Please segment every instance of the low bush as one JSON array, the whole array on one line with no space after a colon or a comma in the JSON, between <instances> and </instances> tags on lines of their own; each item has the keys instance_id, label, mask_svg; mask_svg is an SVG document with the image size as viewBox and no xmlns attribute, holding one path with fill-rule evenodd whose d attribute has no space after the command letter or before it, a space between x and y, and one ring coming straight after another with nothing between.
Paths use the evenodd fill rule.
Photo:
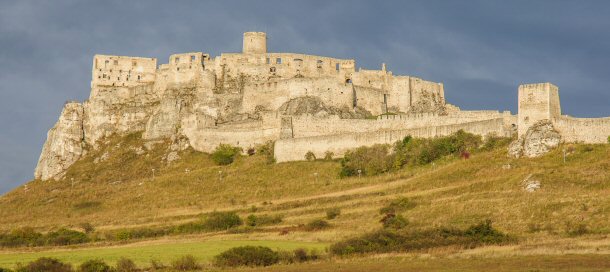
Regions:
<instances>
[{"instance_id":1,"label":"low bush","mask_svg":"<svg viewBox=\"0 0 610 272\"><path fill-rule=\"evenodd\" d=\"M278 263L279 259L279 255L268 247L256 246L244 246L232 248L216 256L215 261L216 265L233 267L240 266L267 266Z\"/></svg>"},{"instance_id":2,"label":"low bush","mask_svg":"<svg viewBox=\"0 0 610 272\"><path fill-rule=\"evenodd\" d=\"M257 147L257 149L256 153L265 157L268 164L269 163L270 164L275 163L274 150L274 141L267 141L266 143L261 145Z\"/></svg>"},{"instance_id":3,"label":"low bush","mask_svg":"<svg viewBox=\"0 0 610 272\"><path fill-rule=\"evenodd\" d=\"M86 243L90 241L89 237L84 233L64 228L44 234L37 232L32 228L26 227L22 228L16 229L9 233L0 234L0 247L13 247L26 246L31 247L49 245L58 246L76 244Z\"/></svg>"},{"instance_id":4,"label":"low bush","mask_svg":"<svg viewBox=\"0 0 610 272\"><path fill-rule=\"evenodd\" d=\"M117 272L134 272L138 271L138 269L135 263L130 259L122 257L118 260L116 265L115 268Z\"/></svg>"},{"instance_id":5,"label":"low bush","mask_svg":"<svg viewBox=\"0 0 610 272\"><path fill-rule=\"evenodd\" d=\"M0 267L0 272L11 272L13 271L7 268L4 268Z\"/></svg>"},{"instance_id":6,"label":"low bush","mask_svg":"<svg viewBox=\"0 0 610 272\"><path fill-rule=\"evenodd\" d=\"M465 248L472 248L483 245L494 244L501 244L512 242L513 238L498 231L491 226L491 221L486 221L482 223L474 225L464 230L449 228L438 228L425 230L411 231L382 230L367 234L357 238L350 239L333 244L330 248L330 252L335 255L343 255L371 253L406 252L446 246L459 246Z\"/></svg>"},{"instance_id":7,"label":"low bush","mask_svg":"<svg viewBox=\"0 0 610 272\"><path fill-rule=\"evenodd\" d=\"M113 271L113 269L103 261L98 259L93 259L95 260L90 260L85 262L80 265L78 271L81 272L109 272Z\"/></svg>"},{"instance_id":8,"label":"low bush","mask_svg":"<svg viewBox=\"0 0 610 272\"><path fill-rule=\"evenodd\" d=\"M334 153L330 151L326 151L325 153L324 160L329 160L327 161L333 160Z\"/></svg>"},{"instance_id":9,"label":"low bush","mask_svg":"<svg viewBox=\"0 0 610 272\"><path fill-rule=\"evenodd\" d=\"M158 260L152 259L150 262L150 270L153 271L162 271L167 268L166 267L162 262Z\"/></svg>"},{"instance_id":10,"label":"low bush","mask_svg":"<svg viewBox=\"0 0 610 272\"><path fill-rule=\"evenodd\" d=\"M566 222L565 232L568 236L572 237L581 236L590 233L590 231L587 225L583 223L580 223L574 224L570 222Z\"/></svg>"},{"instance_id":11,"label":"low bush","mask_svg":"<svg viewBox=\"0 0 610 272\"><path fill-rule=\"evenodd\" d=\"M386 214L402 212L408 210L415 208L417 205L416 203L405 197L404 197L393 200L389 204L385 206L380 209L380 214Z\"/></svg>"},{"instance_id":12,"label":"low bush","mask_svg":"<svg viewBox=\"0 0 610 272\"><path fill-rule=\"evenodd\" d=\"M305 225L304 228L307 231L317 231L329 228L330 226L330 224L326 221L322 219L317 219L315 220L314 220Z\"/></svg>"},{"instance_id":13,"label":"low bush","mask_svg":"<svg viewBox=\"0 0 610 272\"><path fill-rule=\"evenodd\" d=\"M85 233L67 229L63 228L56 231L50 232L46 235L47 243L49 245L60 245L58 246L86 243L90 241L89 237Z\"/></svg>"},{"instance_id":14,"label":"low bush","mask_svg":"<svg viewBox=\"0 0 610 272\"><path fill-rule=\"evenodd\" d=\"M24 266L21 266L16 269L17 272L72 272L73 270L71 265L62 262L56 259L52 258L43 257L31 262Z\"/></svg>"},{"instance_id":15,"label":"low bush","mask_svg":"<svg viewBox=\"0 0 610 272\"><path fill-rule=\"evenodd\" d=\"M341 214L341 210L338 208L331 208L326 210L326 219L330 220L334 219L340 215Z\"/></svg>"},{"instance_id":16,"label":"low bush","mask_svg":"<svg viewBox=\"0 0 610 272\"><path fill-rule=\"evenodd\" d=\"M609 144L610 142L610 136L608 136L607 141Z\"/></svg>"},{"instance_id":17,"label":"low bush","mask_svg":"<svg viewBox=\"0 0 610 272\"><path fill-rule=\"evenodd\" d=\"M281 215L269 216L271 215L258 215L250 214L246 219L246 225L251 226L257 226L270 225L277 224L282 222L283 218Z\"/></svg>"},{"instance_id":18,"label":"low bush","mask_svg":"<svg viewBox=\"0 0 610 272\"><path fill-rule=\"evenodd\" d=\"M226 165L231 164L234 160L241 152L241 148L232 146L227 144L219 144L211 155L212 160L217 164L220 165Z\"/></svg>"},{"instance_id":19,"label":"low bush","mask_svg":"<svg viewBox=\"0 0 610 272\"><path fill-rule=\"evenodd\" d=\"M174 270L181 271L188 271L197 270L201 268L201 267L197 262L193 255L186 255L172 262L172 267Z\"/></svg>"},{"instance_id":20,"label":"low bush","mask_svg":"<svg viewBox=\"0 0 610 272\"><path fill-rule=\"evenodd\" d=\"M370 147L360 147L354 150L347 151L342 160L341 161L341 169L340 176L343 177L362 175L370 176L375 175L389 171L392 167L392 163L393 159L389 151L390 145L374 145Z\"/></svg>"},{"instance_id":21,"label":"low bush","mask_svg":"<svg viewBox=\"0 0 610 272\"><path fill-rule=\"evenodd\" d=\"M159 228L159 229L143 227L144 228L124 229L120 229L112 232L111 238L115 240L123 241L135 239L139 239L156 237L160 237L168 234L168 230Z\"/></svg>"},{"instance_id":22,"label":"low bush","mask_svg":"<svg viewBox=\"0 0 610 272\"><path fill-rule=\"evenodd\" d=\"M308 161L314 161L316 160L316 156L315 155L312 151L308 151L305 155L304 158Z\"/></svg>"},{"instance_id":23,"label":"low bush","mask_svg":"<svg viewBox=\"0 0 610 272\"><path fill-rule=\"evenodd\" d=\"M398 214L398 215L391 213L384 215L384 217L380 221L385 229L394 229L396 230L404 228L408 223L408 222L402 215Z\"/></svg>"},{"instance_id":24,"label":"low bush","mask_svg":"<svg viewBox=\"0 0 610 272\"><path fill-rule=\"evenodd\" d=\"M210 231L214 231L227 230L231 228L239 226L243 224L243 222L239 216L234 212L212 212L203 222L203 228Z\"/></svg>"}]
</instances>

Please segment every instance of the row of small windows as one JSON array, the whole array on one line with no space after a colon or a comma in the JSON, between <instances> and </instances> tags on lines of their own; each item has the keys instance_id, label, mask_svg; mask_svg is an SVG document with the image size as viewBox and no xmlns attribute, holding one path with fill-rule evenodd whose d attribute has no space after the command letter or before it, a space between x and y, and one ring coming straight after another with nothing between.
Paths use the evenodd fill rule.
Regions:
<instances>
[{"instance_id":1,"label":"row of small windows","mask_svg":"<svg viewBox=\"0 0 610 272\"><path fill-rule=\"evenodd\" d=\"M101 78L110 80L111 79L110 75L103 74L102 76L98 76L98 79L102 79ZM137 78L137 80L140 80L141 79L141 75L138 75ZM126 79L128 82L130 78L130 76L127 76ZM117 80L121 81L120 77L117 77Z\"/></svg>"},{"instance_id":2,"label":"row of small windows","mask_svg":"<svg viewBox=\"0 0 610 272\"><path fill-rule=\"evenodd\" d=\"M132 60L132 66L137 66L137 62L136 60ZM119 65L118 60L113 60L113 65L118 65L118 63ZM108 65L110 61L109 60L105 60L105 64Z\"/></svg>"},{"instance_id":3,"label":"row of small windows","mask_svg":"<svg viewBox=\"0 0 610 272\"><path fill-rule=\"evenodd\" d=\"M317 68L322 68L323 62L322 60L317 60L316 64L317 66ZM280 58L276 58L275 61L276 64L282 64L282 59ZM292 60L297 63L301 63L304 61L301 59L297 59L299 58ZM340 69L340 64L338 63L335 64L335 68L338 72ZM266 64L271 64L271 58L266 58Z\"/></svg>"}]
</instances>

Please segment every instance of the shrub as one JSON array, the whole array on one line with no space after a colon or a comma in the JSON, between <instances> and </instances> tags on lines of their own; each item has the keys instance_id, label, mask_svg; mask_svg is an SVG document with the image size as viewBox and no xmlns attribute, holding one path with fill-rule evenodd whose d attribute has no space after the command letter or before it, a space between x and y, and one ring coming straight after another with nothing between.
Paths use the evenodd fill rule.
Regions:
<instances>
[{"instance_id":1,"label":"shrub","mask_svg":"<svg viewBox=\"0 0 610 272\"><path fill-rule=\"evenodd\" d=\"M390 213L391 214L386 214L380 221L385 229L401 229L405 227L408 223L408 222L402 215L398 215Z\"/></svg>"},{"instance_id":2,"label":"shrub","mask_svg":"<svg viewBox=\"0 0 610 272\"><path fill-rule=\"evenodd\" d=\"M416 203L405 197L404 197L393 200L386 206L381 208L380 210L380 214L392 214L396 213L401 212L415 208L417 205Z\"/></svg>"},{"instance_id":3,"label":"shrub","mask_svg":"<svg viewBox=\"0 0 610 272\"><path fill-rule=\"evenodd\" d=\"M272 141L267 141L265 144L258 146L257 150L257 154L259 154L266 157L267 163L275 163L274 150L274 142Z\"/></svg>"},{"instance_id":4,"label":"shrub","mask_svg":"<svg viewBox=\"0 0 610 272\"><path fill-rule=\"evenodd\" d=\"M162 263L162 262L158 260L153 259L149 262L151 262L150 267L152 271L163 270L167 267Z\"/></svg>"},{"instance_id":5,"label":"shrub","mask_svg":"<svg viewBox=\"0 0 610 272\"><path fill-rule=\"evenodd\" d=\"M438 228L406 232L386 229L363 235L359 237L346 240L331 245L330 252L336 255L343 255L371 253L406 252L439 247L454 246L460 246L466 248L472 248L483 245L492 244L504 244L514 240L510 237L492 228L491 221L486 221L472 226L464 230L449 228Z\"/></svg>"},{"instance_id":6,"label":"shrub","mask_svg":"<svg viewBox=\"0 0 610 272\"><path fill-rule=\"evenodd\" d=\"M5 247L31 246L40 246L45 244L46 242L44 235L36 231L32 228L28 227L21 228L15 229L9 233L4 234L0 234L0 246Z\"/></svg>"},{"instance_id":7,"label":"shrub","mask_svg":"<svg viewBox=\"0 0 610 272\"><path fill-rule=\"evenodd\" d=\"M305 225L305 230L310 231L317 231L325 229L330 227L330 224L326 221L321 219L317 219L315 220L314 220Z\"/></svg>"},{"instance_id":8,"label":"shrub","mask_svg":"<svg viewBox=\"0 0 610 272\"><path fill-rule=\"evenodd\" d=\"M194 257L191 255L186 255L172 262L172 268L178 271L188 271L197 270L201 268Z\"/></svg>"},{"instance_id":9,"label":"shrub","mask_svg":"<svg viewBox=\"0 0 610 272\"><path fill-rule=\"evenodd\" d=\"M78 271L81 272L111 272L112 268L103 261L98 259L93 259L95 260L90 260L85 262L80 265Z\"/></svg>"},{"instance_id":10,"label":"shrub","mask_svg":"<svg viewBox=\"0 0 610 272\"><path fill-rule=\"evenodd\" d=\"M258 215L250 214L246 219L246 225L251 226L259 226L277 224L282 222L283 218L281 215L269 216L271 215L262 215L256 216Z\"/></svg>"},{"instance_id":11,"label":"shrub","mask_svg":"<svg viewBox=\"0 0 610 272\"><path fill-rule=\"evenodd\" d=\"M52 258L43 257L38 259L27 264L26 266L18 267L16 271L19 272L43 272L41 271L48 272L72 272L73 270L71 265L62 262L56 259Z\"/></svg>"},{"instance_id":12,"label":"shrub","mask_svg":"<svg viewBox=\"0 0 610 272\"><path fill-rule=\"evenodd\" d=\"M150 228L142 227L144 228L124 229L120 229L113 232L113 238L116 240L123 241L127 240L147 238L154 237L158 237L166 235L168 231L164 229L158 229Z\"/></svg>"},{"instance_id":13,"label":"shrub","mask_svg":"<svg viewBox=\"0 0 610 272\"><path fill-rule=\"evenodd\" d=\"M609 144L610 142L610 136L608 136L607 141Z\"/></svg>"},{"instance_id":14,"label":"shrub","mask_svg":"<svg viewBox=\"0 0 610 272\"><path fill-rule=\"evenodd\" d=\"M211 156L213 161L217 164L220 165L227 165L232 163L236 157L240 154L241 150L241 148L232 146L227 144L219 144L214 151Z\"/></svg>"},{"instance_id":15,"label":"shrub","mask_svg":"<svg viewBox=\"0 0 610 272\"><path fill-rule=\"evenodd\" d=\"M341 214L341 210L338 208L331 208L327 210L326 211L326 218L329 220L335 219L337 217Z\"/></svg>"},{"instance_id":16,"label":"shrub","mask_svg":"<svg viewBox=\"0 0 610 272\"><path fill-rule=\"evenodd\" d=\"M216 256L215 259L216 264L220 266L228 266L232 267L241 266L267 266L278 263L279 259L279 255L268 247L256 246L244 246L232 248Z\"/></svg>"},{"instance_id":17,"label":"shrub","mask_svg":"<svg viewBox=\"0 0 610 272\"><path fill-rule=\"evenodd\" d=\"M566 229L565 231L568 236L572 237L581 236L589 233L590 232L586 224L583 223L573 224L569 222L566 222Z\"/></svg>"},{"instance_id":18,"label":"shrub","mask_svg":"<svg viewBox=\"0 0 610 272\"><path fill-rule=\"evenodd\" d=\"M316 160L316 156L315 155L312 151L308 151L305 155L306 156L304 156L307 161L312 161Z\"/></svg>"},{"instance_id":19,"label":"shrub","mask_svg":"<svg viewBox=\"0 0 610 272\"><path fill-rule=\"evenodd\" d=\"M138 269L134 262L131 260L127 258L121 257L117 262L116 267L116 271L119 272L134 272L138 271Z\"/></svg>"},{"instance_id":20,"label":"shrub","mask_svg":"<svg viewBox=\"0 0 610 272\"><path fill-rule=\"evenodd\" d=\"M239 226L243 224L243 222L239 216L234 212L213 212L205 219L203 223L203 227L207 230L212 231L227 230L234 227Z\"/></svg>"},{"instance_id":21,"label":"shrub","mask_svg":"<svg viewBox=\"0 0 610 272\"><path fill-rule=\"evenodd\" d=\"M90 241L89 237L85 233L67 229L63 228L56 231L51 232L47 234L47 244L52 245L66 245L86 243Z\"/></svg>"},{"instance_id":22,"label":"shrub","mask_svg":"<svg viewBox=\"0 0 610 272\"><path fill-rule=\"evenodd\" d=\"M94 226L91 224L87 222L86 223L82 223L80 224L80 228L86 233L88 234L94 232L95 230Z\"/></svg>"},{"instance_id":23,"label":"shrub","mask_svg":"<svg viewBox=\"0 0 610 272\"><path fill-rule=\"evenodd\" d=\"M250 156L252 156L256 154L256 150L253 148L248 148L247 150L247 154Z\"/></svg>"},{"instance_id":24,"label":"shrub","mask_svg":"<svg viewBox=\"0 0 610 272\"><path fill-rule=\"evenodd\" d=\"M10 269L0 267L0 272L12 272L12 270L8 270Z\"/></svg>"},{"instance_id":25,"label":"shrub","mask_svg":"<svg viewBox=\"0 0 610 272\"><path fill-rule=\"evenodd\" d=\"M496 135L488 135L485 140L481 149L482 150L486 151L490 151L495 149L499 147L504 147L506 146L510 143L512 139L509 137L500 137Z\"/></svg>"},{"instance_id":26,"label":"shrub","mask_svg":"<svg viewBox=\"0 0 610 272\"><path fill-rule=\"evenodd\" d=\"M334 155L334 153L330 151L326 151L325 153L324 160L332 160Z\"/></svg>"},{"instance_id":27,"label":"shrub","mask_svg":"<svg viewBox=\"0 0 610 272\"><path fill-rule=\"evenodd\" d=\"M390 154L388 145L374 145L370 147L365 147L365 146L346 152L346 153L341 161L341 169L340 176L343 177L354 176L362 174L370 176L386 172L390 170L392 166L393 158Z\"/></svg>"}]
</instances>

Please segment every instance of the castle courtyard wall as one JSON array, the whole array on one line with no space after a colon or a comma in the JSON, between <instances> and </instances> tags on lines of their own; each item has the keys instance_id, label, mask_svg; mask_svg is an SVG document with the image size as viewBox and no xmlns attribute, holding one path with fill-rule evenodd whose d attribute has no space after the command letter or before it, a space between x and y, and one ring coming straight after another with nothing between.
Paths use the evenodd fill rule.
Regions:
<instances>
[{"instance_id":1,"label":"castle courtyard wall","mask_svg":"<svg viewBox=\"0 0 610 272\"><path fill-rule=\"evenodd\" d=\"M600 118L576 118L568 116L561 116L552 120L553 126L561 135L563 142L601 143L607 143L610 136L610 117Z\"/></svg>"}]
</instances>

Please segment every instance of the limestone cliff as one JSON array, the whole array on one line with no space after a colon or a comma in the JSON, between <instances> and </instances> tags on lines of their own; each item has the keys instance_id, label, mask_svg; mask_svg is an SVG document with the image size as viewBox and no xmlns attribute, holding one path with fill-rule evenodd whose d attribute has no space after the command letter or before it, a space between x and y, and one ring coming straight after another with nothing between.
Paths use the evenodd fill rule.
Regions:
<instances>
[{"instance_id":1,"label":"limestone cliff","mask_svg":"<svg viewBox=\"0 0 610 272\"><path fill-rule=\"evenodd\" d=\"M509 155L518 158L523 156L532 158L533 157L538 157L548 152L559 145L562 136L555 130L551 121L547 120L542 120L537 122L528 129L524 136L521 137L510 144L509 149Z\"/></svg>"},{"instance_id":2,"label":"limestone cliff","mask_svg":"<svg viewBox=\"0 0 610 272\"><path fill-rule=\"evenodd\" d=\"M52 129L48 132L46 141L39 159L38 164L35 170L35 178L45 180L53 178L61 178L64 171L77 160L78 160L85 151L84 132L83 128L84 112L83 107L80 103L70 102L64 106L59 119Z\"/></svg>"}]
</instances>

